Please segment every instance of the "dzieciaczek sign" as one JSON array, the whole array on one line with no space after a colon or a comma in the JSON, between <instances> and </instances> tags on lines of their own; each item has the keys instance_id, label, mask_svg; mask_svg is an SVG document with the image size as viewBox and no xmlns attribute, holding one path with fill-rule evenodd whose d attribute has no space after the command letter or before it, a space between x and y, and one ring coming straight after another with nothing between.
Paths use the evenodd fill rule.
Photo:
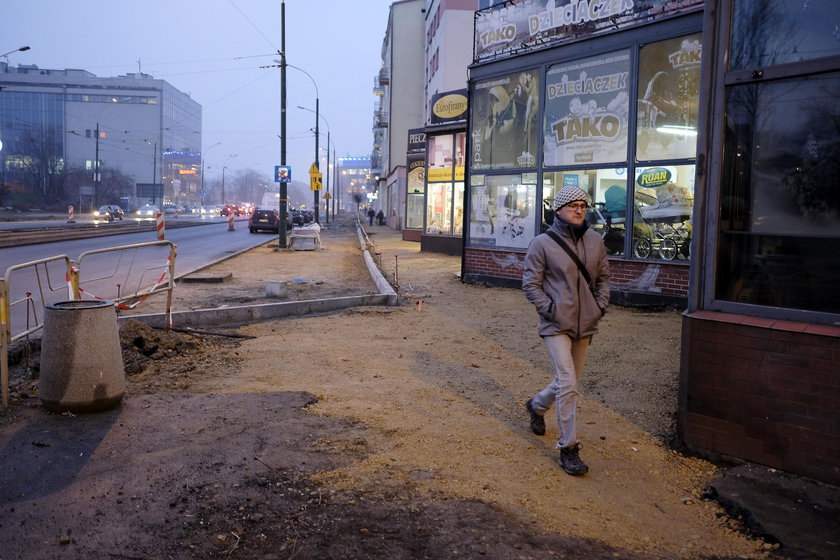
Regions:
<instances>
[{"instance_id":1,"label":"dzieciaczek sign","mask_svg":"<svg viewBox=\"0 0 840 560\"><path fill-rule=\"evenodd\" d=\"M526 52L533 49L576 40L583 35L592 36L699 10L704 6L704 0L684 0L678 3L671 0L525 0L515 4L503 4L475 12L474 58L476 62L502 57L508 54Z\"/></svg>"}]
</instances>

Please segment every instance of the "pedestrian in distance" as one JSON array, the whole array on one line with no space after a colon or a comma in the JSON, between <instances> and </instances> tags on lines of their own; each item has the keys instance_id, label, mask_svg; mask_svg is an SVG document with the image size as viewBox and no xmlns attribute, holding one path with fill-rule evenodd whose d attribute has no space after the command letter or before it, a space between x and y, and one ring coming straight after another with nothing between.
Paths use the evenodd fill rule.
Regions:
<instances>
[{"instance_id":1,"label":"pedestrian in distance","mask_svg":"<svg viewBox=\"0 0 840 560\"><path fill-rule=\"evenodd\" d=\"M385 216L382 210L380 209L376 215L377 221L378 221L378 225L381 226L385 225Z\"/></svg>"},{"instance_id":2,"label":"pedestrian in distance","mask_svg":"<svg viewBox=\"0 0 840 560\"><path fill-rule=\"evenodd\" d=\"M370 207L367 213L368 221L369 221L369 225L372 226L373 224L374 217L376 216L376 213L372 207Z\"/></svg>"},{"instance_id":3,"label":"pedestrian in distance","mask_svg":"<svg viewBox=\"0 0 840 560\"><path fill-rule=\"evenodd\" d=\"M539 334L543 339L552 362L554 373L552 382L526 402L532 433L539 435L545 434L544 414L555 403L557 412L559 464L569 475L582 475L589 471L579 454L580 446L576 426L576 411L579 383L590 344L598 323L605 313L609 302L609 268L605 247L601 236L587 226L586 215L590 200L588 194L580 188L569 186L559 190L555 196L553 225L546 232L532 239L525 258L522 285L527 300L534 305L539 316Z\"/></svg>"}]
</instances>

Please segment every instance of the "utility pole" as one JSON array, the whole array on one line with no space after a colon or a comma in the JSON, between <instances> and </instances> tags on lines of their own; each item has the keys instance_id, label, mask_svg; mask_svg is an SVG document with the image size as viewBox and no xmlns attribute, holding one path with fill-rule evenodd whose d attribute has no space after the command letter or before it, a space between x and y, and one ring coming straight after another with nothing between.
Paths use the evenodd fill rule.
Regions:
<instances>
[{"instance_id":1,"label":"utility pole","mask_svg":"<svg viewBox=\"0 0 840 560\"><path fill-rule=\"evenodd\" d=\"M326 171L325 184L326 192L328 196L325 203L325 215L326 223L329 224L330 216L330 197L329 199L330 191L330 150L329 152L330 144L330 129L328 126L327 143L327 166Z\"/></svg>"},{"instance_id":2,"label":"utility pole","mask_svg":"<svg viewBox=\"0 0 840 560\"><path fill-rule=\"evenodd\" d=\"M316 95L315 114L316 121L315 132L315 159L314 164L317 173L319 171L319 99ZM319 214L319 202L320 191L314 189L314 217L315 223L320 223Z\"/></svg>"},{"instance_id":3,"label":"utility pole","mask_svg":"<svg viewBox=\"0 0 840 560\"><path fill-rule=\"evenodd\" d=\"M285 0L281 1L281 46L280 59L281 81L281 165L286 166L286 57L285 34ZM278 246L282 249L287 247L287 233L286 229L288 206L288 186L286 182L279 182L279 219L280 225L278 228Z\"/></svg>"},{"instance_id":4,"label":"utility pole","mask_svg":"<svg viewBox=\"0 0 840 560\"><path fill-rule=\"evenodd\" d=\"M100 176L99 151L99 141L100 135L99 124L99 120L97 119L95 134L95 150L94 173L94 207L98 208L99 204Z\"/></svg>"}]
</instances>

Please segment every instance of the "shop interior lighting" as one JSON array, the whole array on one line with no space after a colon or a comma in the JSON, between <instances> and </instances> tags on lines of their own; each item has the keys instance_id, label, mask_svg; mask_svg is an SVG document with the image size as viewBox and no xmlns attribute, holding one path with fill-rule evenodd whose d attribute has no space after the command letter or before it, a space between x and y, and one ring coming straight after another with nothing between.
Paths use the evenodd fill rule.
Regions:
<instances>
[{"instance_id":1,"label":"shop interior lighting","mask_svg":"<svg viewBox=\"0 0 840 560\"><path fill-rule=\"evenodd\" d=\"M683 126L670 126L662 126L656 128L657 132L669 134L679 135L696 136L697 132L696 128Z\"/></svg>"}]
</instances>

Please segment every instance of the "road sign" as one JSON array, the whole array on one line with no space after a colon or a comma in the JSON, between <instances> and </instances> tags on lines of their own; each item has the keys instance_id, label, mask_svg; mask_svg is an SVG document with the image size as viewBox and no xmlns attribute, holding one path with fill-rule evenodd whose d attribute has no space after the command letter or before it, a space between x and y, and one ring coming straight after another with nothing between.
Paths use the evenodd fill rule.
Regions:
<instances>
[{"instance_id":1,"label":"road sign","mask_svg":"<svg viewBox=\"0 0 840 560\"><path fill-rule=\"evenodd\" d=\"M310 186L312 190L318 191L322 190L322 175L320 172L315 174L311 174Z\"/></svg>"},{"instance_id":2,"label":"road sign","mask_svg":"<svg viewBox=\"0 0 840 560\"><path fill-rule=\"evenodd\" d=\"M310 186L311 190L318 191L322 190L322 181L321 183L322 176L317 165L314 162L309 169L310 179Z\"/></svg>"},{"instance_id":3,"label":"road sign","mask_svg":"<svg viewBox=\"0 0 840 560\"><path fill-rule=\"evenodd\" d=\"M275 182L287 183L291 181L291 166L275 166Z\"/></svg>"},{"instance_id":4,"label":"road sign","mask_svg":"<svg viewBox=\"0 0 840 560\"><path fill-rule=\"evenodd\" d=\"M330 193L328 191L323 197L323 199L328 200L330 200L332 197Z\"/></svg>"}]
</instances>

